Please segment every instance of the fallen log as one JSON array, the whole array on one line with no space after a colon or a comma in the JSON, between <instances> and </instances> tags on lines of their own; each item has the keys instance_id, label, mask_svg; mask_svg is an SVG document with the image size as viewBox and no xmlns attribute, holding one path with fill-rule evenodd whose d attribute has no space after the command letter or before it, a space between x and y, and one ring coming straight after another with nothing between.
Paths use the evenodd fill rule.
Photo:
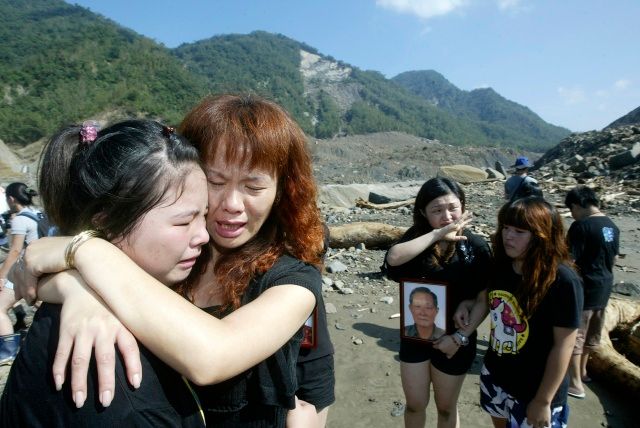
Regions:
<instances>
[{"instance_id":1,"label":"fallen log","mask_svg":"<svg viewBox=\"0 0 640 428\"><path fill-rule=\"evenodd\" d=\"M618 324L635 322L640 316L640 304L636 301L622 298L612 295L605 311L605 324L602 331L602 338L600 347L590 354L590 358L588 362L588 369L592 377L605 381L624 393L640 398L640 368L618 352L614 347L609 334Z\"/></svg>"},{"instance_id":2,"label":"fallen log","mask_svg":"<svg viewBox=\"0 0 640 428\"><path fill-rule=\"evenodd\" d=\"M355 202L357 207L373 209L391 209L411 205L415 203L415 198L408 199L408 200L378 204L367 201L361 198L357 198Z\"/></svg>"},{"instance_id":3,"label":"fallen log","mask_svg":"<svg viewBox=\"0 0 640 428\"><path fill-rule=\"evenodd\" d=\"M630 327L626 329L625 328L624 333L627 333L626 338L625 351L628 359L635 364L640 364L640 322L628 326Z\"/></svg>"},{"instance_id":4,"label":"fallen log","mask_svg":"<svg viewBox=\"0 0 640 428\"><path fill-rule=\"evenodd\" d=\"M387 249L394 243L399 240L407 229L406 227L394 226L382 223L370 222L359 222L336 226L330 226L330 239L329 246L332 248L349 248L364 242L366 248L383 249Z\"/></svg>"}]
</instances>

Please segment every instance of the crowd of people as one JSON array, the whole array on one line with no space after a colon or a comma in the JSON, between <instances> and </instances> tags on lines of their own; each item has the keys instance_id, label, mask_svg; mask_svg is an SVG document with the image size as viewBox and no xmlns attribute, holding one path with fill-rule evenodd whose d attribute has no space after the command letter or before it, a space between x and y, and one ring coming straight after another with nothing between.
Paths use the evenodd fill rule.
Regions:
<instances>
[{"instance_id":1,"label":"crowd of people","mask_svg":"<svg viewBox=\"0 0 640 428\"><path fill-rule=\"evenodd\" d=\"M176 129L153 120L125 120L101 129L93 121L61 129L45 146L40 164L39 189L42 205L58 236L39 237L37 211L32 201L37 192L20 182L7 186L5 196L11 214L7 256L0 269L0 362L13 364L0 403L0 426L105 426L324 427L335 396L334 351L327 326L321 276L328 235L316 203L317 191L304 133L281 106L256 96L226 94L205 98L188 113ZM407 314L400 327L400 374L406 402L405 427L424 427L432 390L439 428L460 426L458 400L464 379L476 356L477 328L488 315L492 326L480 379L479 402L496 427L566 426L569 415L568 397L584 398L589 353L599 344L605 308L613 285L612 265L619 250L619 230L602 211L595 191L580 185L568 193L565 202L575 220L566 235L561 215L537 190L521 195L521 188L538 183L526 173L532 165L526 157L517 157L513 176L505 182L505 201L497 214L497 228L489 243L467 227L473 220L462 185L443 176L426 180L415 199L412 226L386 253L382 270L399 284ZM42 302L25 336L16 331L6 312L22 297L30 304Z\"/></svg>"}]
</instances>

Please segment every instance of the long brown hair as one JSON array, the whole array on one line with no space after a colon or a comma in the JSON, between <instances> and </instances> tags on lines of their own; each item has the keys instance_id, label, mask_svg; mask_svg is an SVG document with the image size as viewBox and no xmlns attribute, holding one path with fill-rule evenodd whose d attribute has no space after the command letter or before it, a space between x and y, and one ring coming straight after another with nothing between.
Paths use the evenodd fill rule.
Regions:
<instances>
[{"instance_id":1,"label":"long brown hair","mask_svg":"<svg viewBox=\"0 0 640 428\"><path fill-rule=\"evenodd\" d=\"M323 228L319 210L316 204L317 190L312 171L311 160L306 147L306 138L301 129L283 108L272 102L256 96L227 94L205 98L185 116L179 128L180 132L196 146L204 164L212 162L218 153L224 154L224 162L246 164L250 167L272 172L277 177L278 187L271 213L256 236L244 245L234 250L221 252L214 265L215 278L224 288L223 298L226 306L240 307L242 295L253 278L271 268L277 259L286 252L305 262L320 266L323 249Z\"/></svg>"},{"instance_id":2,"label":"long brown hair","mask_svg":"<svg viewBox=\"0 0 640 428\"><path fill-rule=\"evenodd\" d=\"M493 248L496 261L499 265L512 262L505 252L502 236L504 227L509 226L526 230L531 232L531 240L523 257L522 274L523 279L515 294L529 317L533 313L544 297L555 280L558 268L560 264L572 265L566 243L563 222L558 212L547 201L539 197L527 197L506 204L499 210L497 231L493 238Z\"/></svg>"}]
</instances>

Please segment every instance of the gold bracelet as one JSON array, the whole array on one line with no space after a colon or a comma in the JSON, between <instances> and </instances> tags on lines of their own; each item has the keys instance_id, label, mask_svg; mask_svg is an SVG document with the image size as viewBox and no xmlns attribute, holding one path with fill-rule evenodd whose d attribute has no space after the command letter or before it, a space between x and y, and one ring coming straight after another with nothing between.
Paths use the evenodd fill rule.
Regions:
<instances>
[{"instance_id":1,"label":"gold bracelet","mask_svg":"<svg viewBox=\"0 0 640 428\"><path fill-rule=\"evenodd\" d=\"M101 236L100 232L95 230L85 230L75 235L66 247L64 255L67 269L71 269L75 268L74 260L75 254L80 246L88 240L92 238Z\"/></svg>"}]
</instances>

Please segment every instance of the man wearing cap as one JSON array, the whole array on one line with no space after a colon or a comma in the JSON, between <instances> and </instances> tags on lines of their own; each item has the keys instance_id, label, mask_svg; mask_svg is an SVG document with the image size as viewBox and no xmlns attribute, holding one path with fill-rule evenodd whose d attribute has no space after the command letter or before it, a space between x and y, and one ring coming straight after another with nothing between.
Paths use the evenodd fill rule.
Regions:
<instances>
[{"instance_id":1,"label":"man wearing cap","mask_svg":"<svg viewBox=\"0 0 640 428\"><path fill-rule=\"evenodd\" d=\"M537 180L527 175L528 169L532 166L530 163L528 158L524 156L518 156L512 168L514 168L512 176L505 182L504 187L505 192L503 197L507 200L510 200L519 187L528 181L537 185Z\"/></svg>"}]
</instances>

